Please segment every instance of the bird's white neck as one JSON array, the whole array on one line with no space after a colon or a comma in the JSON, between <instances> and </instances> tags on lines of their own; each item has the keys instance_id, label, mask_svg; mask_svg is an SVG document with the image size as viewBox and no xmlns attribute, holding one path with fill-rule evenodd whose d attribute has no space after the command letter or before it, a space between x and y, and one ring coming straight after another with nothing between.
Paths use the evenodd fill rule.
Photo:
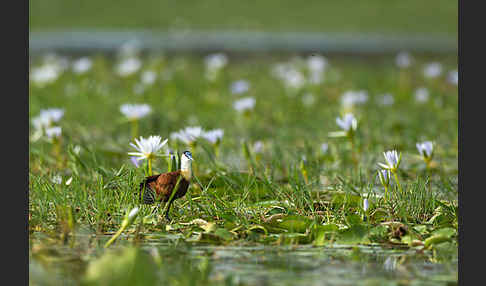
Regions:
<instances>
[{"instance_id":1,"label":"bird's white neck","mask_svg":"<svg viewBox=\"0 0 486 286\"><path fill-rule=\"evenodd\" d=\"M181 158L181 173L186 180L190 181L192 177L192 164L191 160L187 158L183 155Z\"/></svg>"}]
</instances>

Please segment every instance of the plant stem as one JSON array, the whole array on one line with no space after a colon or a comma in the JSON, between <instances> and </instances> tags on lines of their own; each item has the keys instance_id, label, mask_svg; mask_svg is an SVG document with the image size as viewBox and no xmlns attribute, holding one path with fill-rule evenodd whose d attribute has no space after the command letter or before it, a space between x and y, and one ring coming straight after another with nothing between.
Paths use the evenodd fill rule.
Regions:
<instances>
[{"instance_id":1,"label":"plant stem","mask_svg":"<svg viewBox=\"0 0 486 286\"><path fill-rule=\"evenodd\" d=\"M400 193L404 193L403 192L402 188L399 182L398 175L397 177L397 172L395 171L396 172L392 172L394 173L394 177L400 192Z\"/></svg>"},{"instance_id":2,"label":"plant stem","mask_svg":"<svg viewBox=\"0 0 486 286\"><path fill-rule=\"evenodd\" d=\"M133 120L131 121L132 123L132 130L131 128L132 134L132 138L136 138L138 135L138 120Z\"/></svg>"},{"instance_id":3,"label":"plant stem","mask_svg":"<svg viewBox=\"0 0 486 286\"><path fill-rule=\"evenodd\" d=\"M149 176L152 176L152 160L150 157L148 160L148 172Z\"/></svg>"},{"instance_id":4,"label":"plant stem","mask_svg":"<svg viewBox=\"0 0 486 286\"><path fill-rule=\"evenodd\" d=\"M126 227L126 225L123 225L111 238L104 246L104 248L106 248L112 244L121 234L125 229Z\"/></svg>"}]
</instances>

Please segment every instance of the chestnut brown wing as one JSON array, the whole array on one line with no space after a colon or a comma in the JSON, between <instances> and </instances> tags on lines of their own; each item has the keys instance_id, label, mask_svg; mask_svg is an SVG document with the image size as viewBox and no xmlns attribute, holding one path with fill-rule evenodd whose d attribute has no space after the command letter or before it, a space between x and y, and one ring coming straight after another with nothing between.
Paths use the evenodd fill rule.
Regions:
<instances>
[{"instance_id":1,"label":"chestnut brown wing","mask_svg":"<svg viewBox=\"0 0 486 286\"><path fill-rule=\"evenodd\" d=\"M175 171L173 172L165 173L158 176L156 180L150 183L149 182L150 187L154 189L155 190L158 197L160 196L164 202L168 201L172 192L173 191L179 177L181 176L180 171ZM183 177L181 183L179 183L179 189L181 185L181 184L184 180Z\"/></svg>"}]
</instances>

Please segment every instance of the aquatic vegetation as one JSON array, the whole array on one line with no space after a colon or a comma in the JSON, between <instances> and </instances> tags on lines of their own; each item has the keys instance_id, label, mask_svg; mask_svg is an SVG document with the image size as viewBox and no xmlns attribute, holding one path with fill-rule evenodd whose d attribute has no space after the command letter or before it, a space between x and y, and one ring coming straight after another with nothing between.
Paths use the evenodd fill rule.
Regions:
<instances>
[{"instance_id":1,"label":"aquatic vegetation","mask_svg":"<svg viewBox=\"0 0 486 286\"><path fill-rule=\"evenodd\" d=\"M330 272L329 277L338 281L340 269L352 276L348 284L353 285L357 281L382 281L383 277L424 282L457 281L457 173L458 139L457 86L440 76L431 81L423 78L423 66L429 59L413 55L413 64L397 66L395 56L373 65L330 57L282 60L270 58L259 62L258 70L251 59L229 65L230 56L220 55L211 60L182 56L145 58L127 48L126 57L135 56L146 69L136 76L120 77L116 70L120 59L112 60L102 57L91 57L92 66L80 74L67 72L46 86L30 85L31 139L41 129L43 139L50 136L58 141L31 140L29 148L29 193L30 273L33 281L49 281L68 276L74 283L105 284L144 280L139 273L125 271L141 265L149 283L188 285L196 281L201 285L261 284L258 277L265 277L273 285L282 277L293 277L290 284L307 285L318 276L315 271ZM189 146L195 159L190 186L184 197L173 202L170 222L164 220L162 206L139 204L138 189L144 176L181 169L181 152ZM243 93L252 97L231 93L231 85L243 78L252 87ZM135 97L147 106L138 111L121 112L121 107ZM139 136L134 137L124 125L130 117L139 120ZM343 109L342 97L353 90L352 114ZM426 104L416 104L414 92L422 88L427 92ZM447 58L438 60L445 71L456 70L455 62ZM283 83L295 70L303 80L295 85ZM135 95L133 87L141 83L153 86ZM324 81L312 83L310 70L320 73ZM289 74L275 78L275 63L286 64L278 71ZM219 70L213 82L207 80L208 70ZM384 100L386 93L392 94L393 104L377 104ZM65 89L69 84L77 91L67 97ZM432 168L424 168L424 160L433 159ZM52 106L63 107L55 112L42 111ZM33 69L45 63L33 60ZM424 134L433 140L432 146L424 140ZM159 164L157 157L164 157L168 163ZM435 271L420 268L425 263ZM404 85L402 81L404 74L410 76ZM136 208L136 215L126 216ZM163 83L156 82L159 74Z\"/></svg>"}]
</instances>

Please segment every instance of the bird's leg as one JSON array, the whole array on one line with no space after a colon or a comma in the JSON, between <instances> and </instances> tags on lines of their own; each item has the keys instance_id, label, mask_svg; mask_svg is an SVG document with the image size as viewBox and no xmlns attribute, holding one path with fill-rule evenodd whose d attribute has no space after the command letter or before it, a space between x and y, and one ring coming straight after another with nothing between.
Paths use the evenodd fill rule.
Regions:
<instances>
[{"instance_id":1,"label":"bird's leg","mask_svg":"<svg viewBox=\"0 0 486 286\"><path fill-rule=\"evenodd\" d=\"M152 210L151 214L153 214L157 212L159 208L159 205L155 205L157 206Z\"/></svg>"},{"instance_id":2,"label":"bird's leg","mask_svg":"<svg viewBox=\"0 0 486 286\"><path fill-rule=\"evenodd\" d=\"M165 210L166 208L165 215L166 219L170 222L169 211L170 211L170 207L172 203L175 199L174 197L177 191L178 191L178 187L180 182L183 177L181 176L179 176L179 177L174 188L173 189L168 200L168 204L166 204Z\"/></svg>"},{"instance_id":3,"label":"bird's leg","mask_svg":"<svg viewBox=\"0 0 486 286\"><path fill-rule=\"evenodd\" d=\"M164 214L166 219L170 222L171 220L169 216L169 213L171 205L174 200L170 200L168 203L168 204L165 214Z\"/></svg>"}]
</instances>

